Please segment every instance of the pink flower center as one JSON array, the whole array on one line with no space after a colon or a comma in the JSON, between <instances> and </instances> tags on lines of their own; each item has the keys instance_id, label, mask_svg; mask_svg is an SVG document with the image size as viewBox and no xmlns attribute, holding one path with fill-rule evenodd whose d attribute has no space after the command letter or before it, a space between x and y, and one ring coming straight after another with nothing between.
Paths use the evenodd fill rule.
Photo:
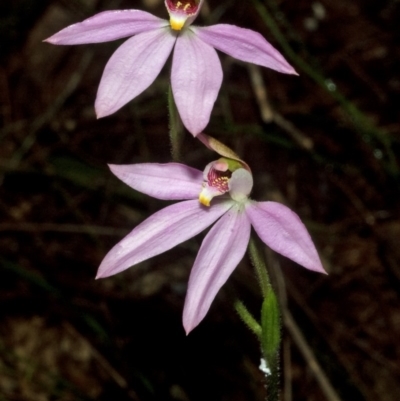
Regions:
<instances>
[{"instance_id":1,"label":"pink flower center","mask_svg":"<svg viewBox=\"0 0 400 401\"><path fill-rule=\"evenodd\" d=\"M181 11L189 15L195 14L197 12L200 1L198 0L166 0L167 7L170 11L174 12L175 11Z\"/></svg>"},{"instance_id":2,"label":"pink flower center","mask_svg":"<svg viewBox=\"0 0 400 401\"><path fill-rule=\"evenodd\" d=\"M232 174L232 172L228 170L226 171L220 171L213 168L211 168L207 175L207 184L211 187L218 190L221 194L225 193L229 191L229 186L228 184Z\"/></svg>"}]
</instances>

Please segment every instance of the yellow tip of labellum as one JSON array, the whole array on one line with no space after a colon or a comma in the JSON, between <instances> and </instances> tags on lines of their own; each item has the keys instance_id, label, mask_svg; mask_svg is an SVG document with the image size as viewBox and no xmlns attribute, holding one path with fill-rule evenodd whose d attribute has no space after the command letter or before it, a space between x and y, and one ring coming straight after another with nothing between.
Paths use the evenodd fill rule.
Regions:
<instances>
[{"instance_id":1,"label":"yellow tip of labellum","mask_svg":"<svg viewBox=\"0 0 400 401\"><path fill-rule=\"evenodd\" d=\"M173 30L175 30L180 31L183 27L186 21L186 18L177 18L171 17L170 20L170 25Z\"/></svg>"},{"instance_id":2,"label":"yellow tip of labellum","mask_svg":"<svg viewBox=\"0 0 400 401\"><path fill-rule=\"evenodd\" d=\"M211 198L206 196L206 194L202 193L205 191L202 191L199 196L199 202L203 205L209 207L210 205Z\"/></svg>"}]
</instances>

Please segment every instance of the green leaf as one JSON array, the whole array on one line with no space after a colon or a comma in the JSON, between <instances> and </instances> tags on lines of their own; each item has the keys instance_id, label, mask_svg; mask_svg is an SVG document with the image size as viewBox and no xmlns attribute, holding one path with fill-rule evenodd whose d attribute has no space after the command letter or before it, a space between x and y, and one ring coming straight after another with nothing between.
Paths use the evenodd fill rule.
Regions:
<instances>
[{"instance_id":1,"label":"green leaf","mask_svg":"<svg viewBox=\"0 0 400 401\"><path fill-rule=\"evenodd\" d=\"M262 306L261 317L262 338L261 339L262 348L269 364L275 359L279 348L281 336L280 321L280 315L279 306L275 294L271 287L264 299Z\"/></svg>"}]
</instances>

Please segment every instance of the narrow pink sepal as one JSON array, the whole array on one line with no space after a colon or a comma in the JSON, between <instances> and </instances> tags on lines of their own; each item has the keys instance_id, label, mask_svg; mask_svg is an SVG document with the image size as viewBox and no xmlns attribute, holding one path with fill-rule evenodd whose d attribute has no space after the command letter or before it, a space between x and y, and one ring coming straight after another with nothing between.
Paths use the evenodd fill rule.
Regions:
<instances>
[{"instance_id":1,"label":"narrow pink sepal","mask_svg":"<svg viewBox=\"0 0 400 401\"><path fill-rule=\"evenodd\" d=\"M176 163L159 164L153 163L142 163L144 164L122 165L108 165L111 170L119 179L132 188L147 195L159 199L172 200L197 199L201 191L203 179L203 174L201 171L182 164Z\"/></svg>"},{"instance_id":2,"label":"narrow pink sepal","mask_svg":"<svg viewBox=\"0 0 400 401\"><path fill-rule=\"evenodd\" d=\"M249 202L246 206L246 212L254 228L261 240L273 250L294 261L305 268L318 272L326 274L319 257L313 242L306 228L296 213L292 211L287 207L279 203L273 202Z\"/></svg>"},{"instance_id":3,"label":"narrow pink sepal","mask_svg":"<svg viewBox=\"0 0 400 401\"><path fill-rule=\"evenodd\" d=\"M238 27L233 25L221 24L205 27L192 27L191 29L196 33L197 37L215 48L237 59L273 69L279 72L298 75L292 66L288 63L280 52L276 49L259 33L248 29Z\"/></svg>"},{"instance_id":4,"label":"narrow pink sepal","mask_svg":"<svg viewBox=\"0 0 400 401\"><path fill-rule=\"evenodd\" d=\"M104 278L121 272L134 265L168 250L198 234L214 222L232 206L228 203L222 203L214 204L212 208L203 207L197 200L189 200L174 204L161 210L150 217L139 225L130 233L109 251L103 260L98 270L96 278Z\"/></svg>"},{"instance_id":5,"label":"narrow pink sepal","mask_svg":"<svg viewBox=\"0 0 400 401\"><path fill-rule=\"evenodd\" d=\"M174 99L183 123L190 133L195 136L201 132L208 124L213 106L217 97L222 81L223 74L220 62L216 51L210 46L200 40L189 29L178 37L174 51L171 77L171 81Z\"/></svg>"},{"instance_id":6,"label":"narrow pink sepal","mask_svg":"<svg viewBox=\"0 0 400 401\"><path fill-rule=\"evenodd\" d=\"M168 21L159 18L147 12L136 10L120 10L116 11L107 11L99 13L79 23L68 26L44 41L57 45L72 45L92 43L98 43L110 41L135 35L136 34L168 26Z\"/></svg>"},{"instance_id":7,"label":"narrow pink sepal","mask_svg":"<svg viewBox=\"0 0 400 401\"><path fill-rule=\"evenodd\" d=\"M141 93L152 83L160 72L173 48L176 38L171 32L169 28L163 28L136 35L125 42L116 50L106 65L98 90L95 105L97 117L100 118L112 114Z\"/></svg>"},{"instance_id":8,"label":"narrow pink sepal","mask_svg":"<svg viewBox=\"0 0 400 401\"><path fill-rule=\"evenodd\" d=\"M249 241L250 233L250 223L245 213L238 211L238 206L235 206L220 219L211 229L203 241L190 275L183 313L183 324L187 334L199 324L208 311L213 300L220 289L240 262L244 255Z\"/></svg>"}]
</instances>

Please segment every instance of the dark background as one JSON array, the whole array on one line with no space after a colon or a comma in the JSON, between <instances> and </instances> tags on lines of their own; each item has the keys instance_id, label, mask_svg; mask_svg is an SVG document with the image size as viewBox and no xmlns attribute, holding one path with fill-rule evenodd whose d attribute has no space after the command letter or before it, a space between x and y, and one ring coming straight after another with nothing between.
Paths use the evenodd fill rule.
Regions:
<instances>
[{"instance_id":1,"label":"dark background","mask_svg":"<svg viewBox=\"0 0 400 401\"><path fill-rule=\"evenodd\" d=\"M233 301L239 297L258 316L261 299L251 265L245 258L220 292L205 320L186 338L181 321L187 279L201 240L201 236L112 278L94 281L97 267L108 250L144 218L167 204L133 192L108 171L105 163L167 162L171 160L166 107L170 62L149 89L112 116L96 121L93 105L102 70L119 42L59 48L41 41L66 26L106 9L139 8L165 18L168 14L160 1L73 0L2 0L0 7L0 266L0 400L177 400L181 401L264 400L265 394L258 344L233 310ZM221 54L225 77L207 132L231 146L250 164L255 178L254 199L283 201L299 214L309 229L329 273L326 277L306 270L266 250L267 259L283 308L287 299L281 366L282 400L306 400L397 401L400 393L400 221L399 208L400 2L395 0L247 1L209 1L209 10L195 22L200 25L224 22L258 30L281 51L300 73L299 77L282 75L268 69L252 69ZM185 132L182 161L200 169L217 157ZM268 95L260 107L259 89ZM252 85L260 71L263 82Z\"/></svg>"}]
</instances>

